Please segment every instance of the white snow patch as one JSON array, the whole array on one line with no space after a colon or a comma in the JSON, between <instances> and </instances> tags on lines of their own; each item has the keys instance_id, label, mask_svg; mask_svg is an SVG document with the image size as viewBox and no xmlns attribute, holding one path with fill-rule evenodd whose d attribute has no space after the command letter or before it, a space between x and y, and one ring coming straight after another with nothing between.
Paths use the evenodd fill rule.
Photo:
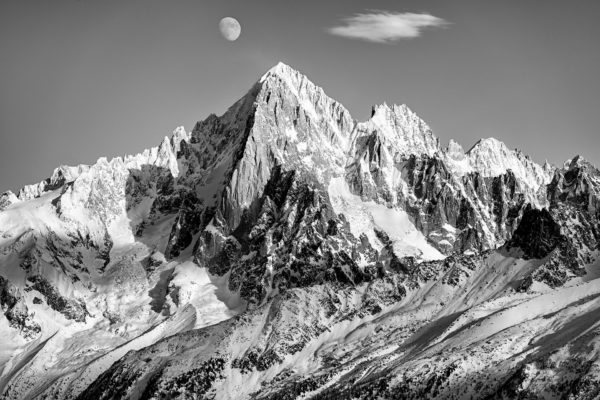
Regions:
<instances>
[{"instance_id":1,"label":"white snow patch","mask_svg":"<svg viewBox=\"0 0 600 400\"><path fill-rule=\"evenodd\" d=\"M302 153L306 152L308 147L306 142L301 142L297 144L297 148L298 152Z\"/></svg>"},{"instance_id":2,"label":"white snow patch","mask_svg":"<svg viewBox=\"0 0 600 400\"><path fill-rule=\"evenodd\" d=\"M226 292L226 280L211 278L206 268L199 267L191 261L187 261L176 266L170 286L179 288L178 295L180 304L191 304L196 310L196 320L195 329L214 324L230 318L242 311L243 305L240 298Z\"/></svg>"},{"instance_id":3,"label":"white snow patch","mask_svg":"<svg viewBox=\"0 0 600 400\"><path fill-rule=\"evenodd\" d=\"M443 255L428 243L426 239L415 227L405 211L394 208L390 208L372 201L365 202L358 196L351 193L348 185L343 177L331 178L328 190L329 196L336 213L344 215L348 221L352 232L357 238L364 233L368 238L372 246L377 249L381 249L382 245L375 233L375 229L383 231L388 235L393 244L394 251L398 257L409 256L424 260L444 259Z\"/></svg>"},{"instance_id":4,"label":"white snow patch","mask_svg":"<svg viewBox=\"0 0 600 400\"><path fill-rule=\"evenodd\" d=\"M288 127L285 132L287 137L293 142L295 142L298 140L297 135L298 137L298 133L295 128L289 127Z\"/></svg>"}]
</instances>

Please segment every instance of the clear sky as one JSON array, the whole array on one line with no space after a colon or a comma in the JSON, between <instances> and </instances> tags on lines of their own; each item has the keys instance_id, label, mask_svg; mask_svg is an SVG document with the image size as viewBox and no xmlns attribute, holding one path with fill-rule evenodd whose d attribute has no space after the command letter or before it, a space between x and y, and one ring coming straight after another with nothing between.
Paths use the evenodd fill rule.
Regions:
<instances>
[{"instance_id":1,"label":"clear sky","mask_svg":"<svg viewBox=\"0 0 600 400\"><path fill-rule=\"evenodd\" d=\"M60 164L93 163L100 155L109 157L138 152L157 143L179 125L189 128L212 112L219 114L243 94L268 69L280 60L300 70L345 105L357 119L367 119L372 103L406 103L431 125L443 144L453 137L467 149L479 138L493 136L531 155L538 163L546 159L558 164L578 153L600 166L600 1L478 0L401 1L397 0L331 0L273 1L261 0L1 0L0 11L0 192L44 179ZM400 13L424 14L410 17L402 40L346 26L350 23L377 24L374 29L386 29L387 18ZM227 15L239 19L243 32L236 42L227 42L218 31L219 20ZM419 31L415 24L436 25L443 24Z\"/></svg>"}]
</instances>

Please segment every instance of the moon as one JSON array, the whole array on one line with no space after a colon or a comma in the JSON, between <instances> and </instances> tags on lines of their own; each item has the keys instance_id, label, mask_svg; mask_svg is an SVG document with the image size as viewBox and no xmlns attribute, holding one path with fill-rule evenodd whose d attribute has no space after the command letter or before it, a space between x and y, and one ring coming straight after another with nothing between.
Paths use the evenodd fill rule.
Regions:
<instances>
[{"instance_id":1,"label":"moon","mask_svg":"<svg viewBox=\"0 0 600 400\"><path fill-rule=\"evenodd\" d=\"M235 41L240 35L241 31L241 27L239 23L235 18L229 17L224 17L219 23L219 27L220 31L224 38L230 41Z\"/></svg>"}]
</instances>

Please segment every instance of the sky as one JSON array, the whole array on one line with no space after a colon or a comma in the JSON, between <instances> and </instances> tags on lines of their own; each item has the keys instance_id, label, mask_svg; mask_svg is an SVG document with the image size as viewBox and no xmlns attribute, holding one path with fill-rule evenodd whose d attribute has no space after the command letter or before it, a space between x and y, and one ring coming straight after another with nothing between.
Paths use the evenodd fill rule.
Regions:
<instances>
[{"instance_id":1,"label":"sky","mask_svg":"<svg viewBox=\"0 0 600 400\"><path fill-rule=\"evenodd\" d=\"M443 144L454 138L467 149L478 139L493 136L531 155L535 161L559 164L578 153L600 166L600 23L600 1L474 0L405 1L393 0L314 0L292 1L240 0L1 0L0 11L0 192L43 180L59 165L91 164L101 156L112 157L139 152L158 143L178 126L189 128L211 113L221 114L250 88L264 72L281 60L302 72L347 108L358 121L368 119L372 104L404 102L430 125ZM221 17L237 17L243 30L235 42L226 41L217 29Z\"/></svg>"}]
</instances>

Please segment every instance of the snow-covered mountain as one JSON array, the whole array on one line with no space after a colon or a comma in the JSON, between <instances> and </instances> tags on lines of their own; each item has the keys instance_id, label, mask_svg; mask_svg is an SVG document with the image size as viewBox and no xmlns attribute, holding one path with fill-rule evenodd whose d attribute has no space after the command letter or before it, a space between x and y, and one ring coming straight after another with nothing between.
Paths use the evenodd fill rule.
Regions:
<instances>
[{"instance_id":1,"label":"snow-covered mountain","mask_svg":"<svg viewBox=\"0 0 600 400\"><path fill-rule=\"evenodd\" d=\"M600 171L578 156L559 167L541 165L493 138L479 140L468 152L453 140L444 148L427 124L405 105L376 105L369 120L361 122L299 72L280 62L221 116L210 115L188 132L179 127L157 147L133 156L99 160L91 166L60 167L44 182L0 195L0 332L5 339L0 351L0 391L5 399L217 398L222 399L534 398L594 398L600 395L600 279Z\"/></svg>"}]
</instances>

